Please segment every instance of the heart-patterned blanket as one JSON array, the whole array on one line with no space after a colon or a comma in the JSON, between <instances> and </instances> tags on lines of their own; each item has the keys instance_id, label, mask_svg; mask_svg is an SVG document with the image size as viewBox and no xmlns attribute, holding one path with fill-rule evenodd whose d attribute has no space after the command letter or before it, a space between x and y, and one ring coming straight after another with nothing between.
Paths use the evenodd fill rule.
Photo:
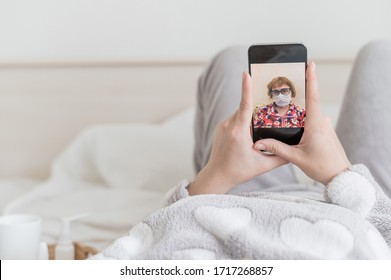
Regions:
<instances>
[{"instance_id":1,"label":"heart-patterned blanket","mask_svg":"<svg viewBox=\"0 0 391 280\"><path fill-rule=\"evenodd\" d=\"M391 258L387 237L391 231L391 225L384 227L385 223L391 221L391 205L389 200L365 175L351 171L341 175L328 186L327 198L330 202L309 199L292 194L256 192L244 195L212 195L186 196L187 181L181 182L173 195L177 201L159 210L131 229L128 234L118 239L110 246L98 254L95 259L109 258L118 259L378 259ZM356 192L352 195L346 194L352 184L356 184ZM381 228L374 222L375 218L383 219ZM177 200L179 192L184 198ZM350 210L345 204L352 205ZM339 205L332 202L339 201Z\"/></svg>"}]
</instances>

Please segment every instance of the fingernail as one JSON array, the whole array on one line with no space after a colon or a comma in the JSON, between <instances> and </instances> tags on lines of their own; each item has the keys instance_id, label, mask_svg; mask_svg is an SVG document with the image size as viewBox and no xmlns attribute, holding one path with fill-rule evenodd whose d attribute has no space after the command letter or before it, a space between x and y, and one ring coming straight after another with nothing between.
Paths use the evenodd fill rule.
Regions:
<instances>
[{"instance_id":1,"label":"fingernail","mask_svg":"<svg viewBox=\"0 0 391 280\"><path fill-rule=\"evenodd\" d=\"M260 143L256 143L254 146L255 149L260 150L265 150L266 148L266 146L264 144Z\"/></svg>"},{"instance_id":2,"label":"fingernail","mask_svg":"<svg viewBox=\"0 0 391 280\"><path fill-rule=\"evenodd\" d=\"M244 81L245 80L247 75L246 76L246 72L243 72L242 75L242 81Z\"/></svg>"},{"instance_id":3,"label":"fingernail","mask_svg":"<svg viewBox=\"0 0 391 280\"><path fill-rule=\"evenodd\" d=\"M314 71L316 68L315 62L313 60L311 61L311 65Z\"/></svg>"}]
</instances>

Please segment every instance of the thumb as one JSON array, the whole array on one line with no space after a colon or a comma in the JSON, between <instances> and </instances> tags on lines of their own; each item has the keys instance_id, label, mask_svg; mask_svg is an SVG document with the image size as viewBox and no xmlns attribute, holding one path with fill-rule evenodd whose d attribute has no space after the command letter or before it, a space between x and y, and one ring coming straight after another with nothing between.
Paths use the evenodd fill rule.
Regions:
<instances>
[{"instance_id":1,"label":"thumb","mask_svg":"<svg viewBox=\"0 0 391 280\"><path fill-rule=\"evenodd\" d=\"M295 164L298 158L298 150L292 146L288 145L284 143L274 139L268 138L269 139L264 139L257 141L254 145L255 149L264 151L269 152L275 155Z\"/></svg>"},{"instance_id":2,"label":"thumb","mask_svg":"<svg viewBox=\"0 0 391 280\"><path fill-rule=\"evenodd\" d=\"M242 124L247 126L251 123L253 107L252 109L252 85L252 79L250 75L246 72L243 72L242 77L242 95L240 104L239 108L237 112L237 117L238 119Z\"/></svg>"}]
</instances>

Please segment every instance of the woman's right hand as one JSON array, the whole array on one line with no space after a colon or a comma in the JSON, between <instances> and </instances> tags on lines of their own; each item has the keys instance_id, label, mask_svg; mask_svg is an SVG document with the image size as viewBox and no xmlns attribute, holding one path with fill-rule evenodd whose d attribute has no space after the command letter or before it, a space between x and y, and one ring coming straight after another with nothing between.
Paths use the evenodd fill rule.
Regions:
<instances>
[{"instance_id":1,"label":"woman's right hand","mask_svg":"<svg viewBox=\"0 0 391 280\"><path fill-rule=\"evenodd\" d=\"M306 105L306 120L304 133L300 142L298 145L291 146L273 139L264 139L260 140L255 143L255 148L268 151L296 165L309 177L325 185L327 185L332 179L351 165L339 140L333 128L331 119L322 114L320 107L320 97L317 79L315 69L315 65L313 62L308 65L306 73L307 82Z\"/></svg>"}]
</instances>

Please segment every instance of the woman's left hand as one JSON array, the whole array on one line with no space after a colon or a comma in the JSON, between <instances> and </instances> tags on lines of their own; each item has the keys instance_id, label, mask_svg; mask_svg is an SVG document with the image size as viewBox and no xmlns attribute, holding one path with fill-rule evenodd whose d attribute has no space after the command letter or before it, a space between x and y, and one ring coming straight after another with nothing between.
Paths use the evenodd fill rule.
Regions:
<instances>
[{"instance_id":1,"label":"woman's left hand","mask_svg":"<svg viewBox=\"0 0 391 280\"><path fill-rule=\"evenodd\" d=\"M288 162L284 159L277 156L267 155L254 148L254 145L251 134L251 122L253 109L252 100L252 80L248 73L243 73L242 90L242 96L239 108L232 116L220 124L217 128L210 158L206 166L200 172L188 188L189 195L212 193L226 193L234 187L251 179L258 175L265 173Z\"/></svg>"}]
</instances>

